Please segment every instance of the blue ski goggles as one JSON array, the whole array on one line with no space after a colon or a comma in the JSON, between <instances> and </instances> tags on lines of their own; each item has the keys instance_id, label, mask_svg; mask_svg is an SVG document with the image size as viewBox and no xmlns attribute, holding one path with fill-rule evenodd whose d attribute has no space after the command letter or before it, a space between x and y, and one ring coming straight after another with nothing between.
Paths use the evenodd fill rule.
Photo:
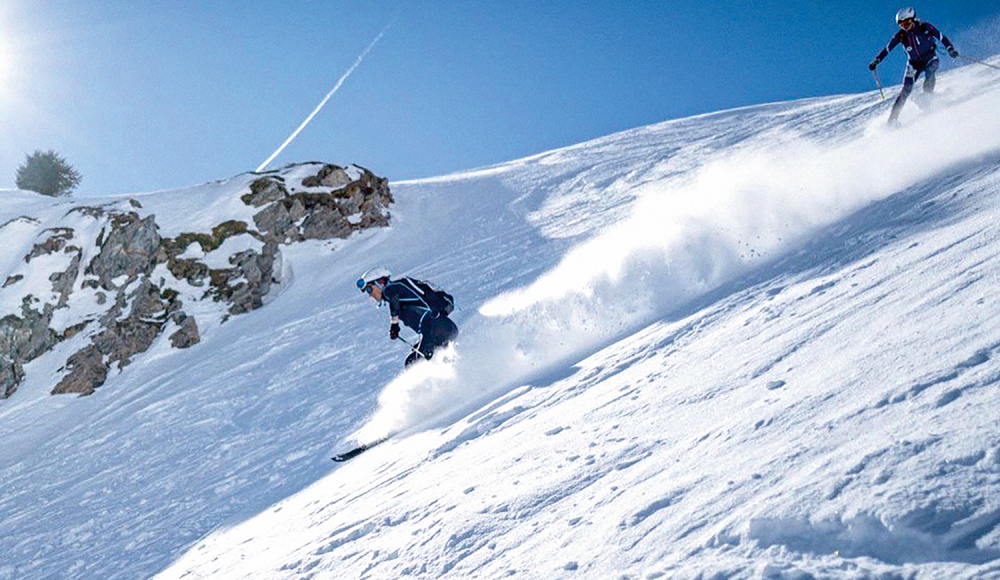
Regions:
<instances>
[{"instance_id":1,"label":"blue ski goggles","mask_svg":"<svg viewBox=\"0 0 1000 580\"><path fill-rule=\"evenodd\" d=\"M363 278L357 280L356 284L360 292L371 294L371 288L370 283L366 282Z\"/></svg>"}]
</instances>

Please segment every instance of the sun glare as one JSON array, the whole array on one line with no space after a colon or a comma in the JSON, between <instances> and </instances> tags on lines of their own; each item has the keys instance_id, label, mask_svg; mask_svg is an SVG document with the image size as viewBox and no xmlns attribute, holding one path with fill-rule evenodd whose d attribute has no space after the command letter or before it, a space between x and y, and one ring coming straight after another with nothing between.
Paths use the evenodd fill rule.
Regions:
<instances>
[{"instance_id":1,"label":"sun glare","mask_svg":"<svg viewBox=\"0 0 1000 580\"><path fill-rule=\"evenodd\" d=\"M9 95L13 81L15 63L14 62L14 46L12 40L13 31L9 7L0 6L0 95Z\"/></svg>"},{"instance_id":2,"label":"sun glare","mask_svg":"<svg viewBox=\"0 0 1000 580\"><path fill-rule=\"evenodd\" d=\"M12 100L16 99L19 83L23 80L22 76L27 68L23 61L25 54L23 47L23 31L19 29L18 9L14 2L8 2L0 0L0 104L10 106Z\"/></svg>"},{"instance_id":3,"label":"sun glare","mask_svg":"<svg viewBox=\"0 0 1000 580\"><path fill-rule=\"evenodd\" d=\"M6 38L0 37L0 91L5 93L9 92L10 86L13 80L13 70L10 46Z\"/></svg>"}]
</instances>

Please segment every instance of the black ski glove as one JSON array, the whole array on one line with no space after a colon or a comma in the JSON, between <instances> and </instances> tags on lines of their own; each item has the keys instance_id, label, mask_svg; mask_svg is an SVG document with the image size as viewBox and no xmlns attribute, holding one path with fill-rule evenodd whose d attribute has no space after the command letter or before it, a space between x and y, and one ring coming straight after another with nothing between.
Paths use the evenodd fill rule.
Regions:
<instances>
[{"instance_id":1,"label":"black ski glove","mask_svg":"<svg viewBox=\"0 0 1000 580\"><path fill-rule=\"evenodd\" d=\"M389 331L389 336L392 341L399 338L400 331L400 327L398 323L391 323Z\"/></svg>"},{"instance_id":2,"label":"black ski glove","mask_svg":"<svg viewBox=\"0 0 1000 580\"><path fill-rule=\"evenodd\" d=\"M953 47L952 47L948 49L948 51L949 55L953 58L955 58L959 57L959 54L957 50Z\"/></svg>"},{"instance_id":3,"label":"black ski glove","mask_svg":"<svg viewBox=\"0 0 1000 580\"><path fill-rule=\"evenodd\" d=\"M878 65L881 61L881 59L877 58L875 58L868 66L869 70L874 71Z\"/></svg>"}]
</instances>

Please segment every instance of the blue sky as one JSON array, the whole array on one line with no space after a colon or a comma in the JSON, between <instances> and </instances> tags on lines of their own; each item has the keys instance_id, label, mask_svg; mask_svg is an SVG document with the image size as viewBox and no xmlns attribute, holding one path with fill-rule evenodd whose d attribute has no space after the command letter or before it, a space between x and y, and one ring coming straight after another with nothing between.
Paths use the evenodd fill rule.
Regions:
<instances>
[{"instance_id":1,"label":"blue sky","mask_svg":"<svg viewBox=\"0 0 1000 580\"><path fill-rule=\"evenodd\" d=\"M392 180L433 176L519 158L642 125L751 104L871 90L875 87L866 65L894 32L897 2L845 0L835 2L589 1L295 1L4 0L0 8L0 188L13 187L16 168L32 150L56 149L84 175L77 196L134 193L194 185L254 170L293 132L386 25L388 31L316 117L270 166L311 160L361 164ZM915 4L919 16L936 24L969 56L984 57L999 51L996 1L968 0ZM906 59L899 49L879 68L885 84L898 84Z\"/></svg>"}]
</instances>

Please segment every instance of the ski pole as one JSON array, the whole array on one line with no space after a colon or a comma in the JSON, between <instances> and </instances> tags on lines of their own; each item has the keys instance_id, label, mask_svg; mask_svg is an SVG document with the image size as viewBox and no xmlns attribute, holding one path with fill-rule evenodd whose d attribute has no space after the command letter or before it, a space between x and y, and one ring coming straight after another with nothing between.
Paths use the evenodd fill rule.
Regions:
<instances>
[{"instance_id":1,"label":"ski pole","mask_svg":"<svg viewBox=\"0 0 1000 580\"><path fill-rule=\"evenodd\" d=\"M882 101L885 99L885 95L883 89L882 83L881 83L876 71L873 68L872 72L875 82L879 90Z\"/></svg>"},{"instance_id":2,"label":"ski pole","mask_svg":"<svg viewBox=\"0 0 1000 580\"><path fill-rule=\"evenodd\" d=\"M959 55L959 59L960 58L964 60L982 65L993 69L1000 70L1000 66L997 66L972 58L961 55Z\"/></svg>"},{"instance_id":3,"label":"ski pole","mask_svg":"<svg viewBox=\"0 0 1000 580\"><path fill-rule=\"evenodd\" d=\"M415 344L401 337L398 337L398 340L400 340L409 346L413 352L417 353L421 358L427 359L427 356L419 350Z\"/></svg>"}]
</instances>

